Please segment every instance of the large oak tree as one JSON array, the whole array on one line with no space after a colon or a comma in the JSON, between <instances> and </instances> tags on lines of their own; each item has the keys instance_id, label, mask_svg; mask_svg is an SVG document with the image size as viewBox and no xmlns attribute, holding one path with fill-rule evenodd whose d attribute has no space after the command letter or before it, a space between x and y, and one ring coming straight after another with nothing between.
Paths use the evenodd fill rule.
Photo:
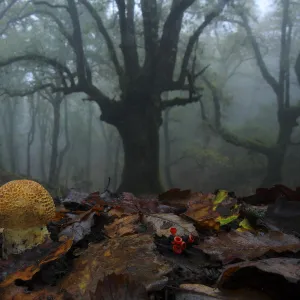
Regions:
<instances>
[{"instance_id":1,"label":"large oak tree","mask_svg":"<svg viewBox=\"0 0 300 300\"><path fill-rule=\"evenodd\" d=\"M101 1L76 0L66 0L59 3L52 1L34 1L24 13L18 19L24 19L34 15L38 18L46 18L56 24L67 45L72 51L74 55L73 64L64 64L55 58L38 53L27 53L11 57L0 62L0 67L9 66L14 63L29 62L31 66L35 64L47 66L55 70L60 77L61 86L54 85L52 81L37 82L32 91L49 88L54 92L62 92L66 95L78 92L82 92L88 95L88 99L97 103L101 110L101 120L106 122L116 127L122 139L125 157L122 180L119 190L126 190L138 193L159 192L161 188L159 177L159 128L162 122L162 111L169 107L186 104L197 101L199 97L194 92L194 88L189 75L189 66L194 47L203 30L219 15L230 0L209 1L215 5L210 12L198 19L199 23L190 36L180 62L178 60L178 51L184 17L188 9L200 2L195 0L171 0L165 20L161 21L161 7L166 5L166 1L152 0L119 0L111 1L111 5L116 5L117 9L118 31L116 35L111 34L106 25L103 15L100 10ZM95 33L105 42L118 84L120 93L118 99L111 99L96 82L103 74L95 74L84 43L85 37L82 31L85 22L80 15L87 12L94 21ZM181 90L190 92L188 98L177 98L162 102L161 96L163 92ZM143 52L138 44L137 24L142 24ZM178 62L180 66L175 79L175 67ZM66 16L67 20L62 19L62 15ZM118 43L116 36L120 39Z\"/></svg>"}]
</instances>

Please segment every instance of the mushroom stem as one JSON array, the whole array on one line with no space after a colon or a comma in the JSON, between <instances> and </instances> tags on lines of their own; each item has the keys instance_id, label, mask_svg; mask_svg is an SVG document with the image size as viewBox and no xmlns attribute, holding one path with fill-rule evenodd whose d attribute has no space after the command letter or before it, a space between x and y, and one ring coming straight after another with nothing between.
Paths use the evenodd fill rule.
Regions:
<instances>
[{"instance_id":1,"label":"mushroom stem","mask_svg":"<svg viewBox=\"0 0 300 300\"><path fill-rule=\"evenodd\" d=\"M7 259L10 254L19 254L23 252L28 249L31 249L43 243L49 237L49 233L46 226L35 226L37 227L32 227L25 229L12 229L4 228L3 232L2 259Z\"/></svg>"}]
</instances>

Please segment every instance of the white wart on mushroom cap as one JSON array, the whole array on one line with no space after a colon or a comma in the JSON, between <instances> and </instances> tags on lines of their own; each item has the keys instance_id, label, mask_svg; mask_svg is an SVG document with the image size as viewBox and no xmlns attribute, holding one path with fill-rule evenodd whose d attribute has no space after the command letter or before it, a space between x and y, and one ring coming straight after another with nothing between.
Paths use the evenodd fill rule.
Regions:
<instances>
[{"instance_id":1,"label":"white wart on mushroom cap","mask_svg":"<svg viewBox=\"0 0 300 300\"><path fill-rule=\"evenodd\" d=\"M2 258L6 258L11 254L19 254L44 242L49 235L46 225L50 221L55 217L55 207L54 202L51 196L45 188L37 182L30 180L13 180L0 187L0 227L4 228L3 233Z\"/></svg>"}]
</instances>

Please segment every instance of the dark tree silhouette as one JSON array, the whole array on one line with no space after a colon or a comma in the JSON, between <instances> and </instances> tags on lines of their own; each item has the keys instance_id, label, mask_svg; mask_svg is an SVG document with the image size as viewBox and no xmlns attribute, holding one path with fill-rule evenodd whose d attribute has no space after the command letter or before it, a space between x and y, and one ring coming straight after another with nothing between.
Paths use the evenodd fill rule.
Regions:
<instances>
[{"instance_id":1,"label":"dark tree silhouette","mask_svg":"<svg viewBox=\"0 0 300 300\"><path fill-rule=\"evenodd\" d=\"M199 96L195 95L192 88L187 79L189 72L188 68L193 48L204 29L219 15L230 0L217 0L217 4L211 12L204 16L203 21L190 36L180 64L180 70L178 78L174 80L174 73L182 25L185 12L197 0L172 0L169 12L164 22L161 35L159 33L159 0L141 0L140 5L142 16L144 47L144 59L142 65L139 55L136 35L135 0L114 0L118 10L119 32L121 41L119 46L122 54L122 63L118 56L113 39L109 33L100 14L93 1L83 0L66 0L64 5L56 5L46 1L34 1L35 7L34 11L25 13L21 18L41 14L48 17L55 22L75 56L76 73L72 72L68 65L64 64L53 58L34 53L29 53L0 62L0 66L6 66L16 62L27 61L45 65L54 68L60 76L62 86L56 86L51 82L44 82L36 86L35 90L51 88L53 92L62 92L66 95L71 93L82 92L88 94L88 99L97 103L101 110L101 120L106 122L116 127L122 139L125 158L122 179L118 190L139 193L160 192L162 188L159 178L159 128L162 123L162 111L168 107L179 105L185 105L199 100ZM118 80L120 92L119 100L111 99L100 89L95 84L95 77L90 67L84 48L81 20L78 13L84 8L95 21L96 27L106 44ZM182 99L178 98L167 101L162 101L161 94L166 91L182 90L190 91L190 96ZM61 11L67 12L69 19L68 23L60 20L59 16ZM66 28L66 23L71 24L71 28Z\"/></svg>"},{"instance_id":2,"label":"dark tree silhouette","mask_svg":"<svg viewBox=\"0 0 300 300\"><path fill-rule=\"evenodd\" d=\"M221 104L223 96L222 91L213 85L207 78L203 78L206 84L211 91L214 105L215 116L213 129L217 131L224 140L236 146L245 148L265 156L267 160L267 167L266 174L260 186L268 187L282 182L282 169L286 153L289 146L292 145L291 138L292 132L294 127L298 126L297 119L300 115L300 106L291 105L290 100L290 73L291 39L293 23L291 21L289 12L291 1L286 0L281 3L282 7L280 46L280 53L278 62L279 72L278 79L273 75L268 68L262 53L261 48L251 28L247 11L243 6L237 5L233 5L234 10L239 19L229 19L223 18L224 21L235 23L244 28L253 50L255 60L259 68L261 75L274 92L277 108L277 119L279 127L276 142L271 145L267 145L263 142L237 136L227 130L222 126L221 117ZM300 85L300 57L299 55L294 68Z\"/></svg>"}]
</instances>

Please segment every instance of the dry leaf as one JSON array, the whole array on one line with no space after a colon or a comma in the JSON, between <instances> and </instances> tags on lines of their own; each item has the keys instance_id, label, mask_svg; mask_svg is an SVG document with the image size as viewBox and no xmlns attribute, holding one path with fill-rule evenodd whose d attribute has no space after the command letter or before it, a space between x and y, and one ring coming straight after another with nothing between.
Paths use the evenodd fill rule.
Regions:
<instances>
[{"instance_id":1,"label":"dry leaf","mask_svg":"<svg viewBox=\"0 0 300 300\"><path fill-rule=\"evenodd\" d=\"M65 277L61 283L60 288L64 289L75 297L80 297L88 291L95 292L98 281L103 279L107 275L112 273L121 274L130 274L135 281L146 287L147 291L156 290L161 290L169 279L165 276L173 269L159 254L154 251L156 247L151 236L143 234L137 234L128 236L111 239L98 244L90 244L85 253L75 260L72 272Z\"/></svg>"},{"instance_id":2,"label":"dry leaf","mask_svg":"<svg viewBox=\"0 0 300 300\"><path fill-rule=\"evenodd\" d=\"M140 217L137 213L132 215L126 216L122 218L114 220L115 221L111 224L105 226L105 230L107 235L111 238L119 237L133 234L137 233L137 232L136 228L139 221Z\"/></svg>"},{"instance_id":3,"label":"dry leaf","mask_svg":"<svg viewBox=\"0 0 300 300\"><path fill-rule=\"evenodd\" d=\"M134 281L127 275L117 275L113 273L107 276L102 280L98 282L97 287L95 293L89 292L89 296L85 296L85 299L98 300L147 300L149 299L147 292L144 286Z\"/></svg>"},{"instance_id":4,"label":"dry leaf","mask_svg":"<svg viewBox=\"0 0 300 300\"><path fill-rule=\"evenodd\" d=\"M263 291L273 299L282 299L295 300L299 299L300 291L300 260L292 258L271 258L262 260L250 262L246 262L229 265L223 272L220 277L218 283L218 287L224 289L229 289L250 288Z\"/></svg>"},{"instance_id":5,"label":"dry leaf","mask_svg":"<svg viewBox=\"0 0 300 300\"><path fill-rule=\"evenodd\" d=\"M39 271L41 267L49 262L59 259L63 255L67 253L71 247L73 243L73 239L69 239L62 243L45 243L25 252L25 253L21 255L19 259L13 261L7 260L0 260L0 287L5 287L13 283L16 279L20 279L25 281L30 279ZM48 247L43 251L43 247L44 247Z\"/></svg>"},{"instance_id":6,"label":"dry leaf","mask_svg":"<svg viewBox=\"0 0 300 300\"><path fill-rule=\"evenodd\" d=\"M159 237L163 236L168 237L170 236L170 228L172 227L176 227L177 231L177 235L182 236L191 234L197 238L198 234L192 222L186 220L179 216L172 214L153 214L151 215L144 215L143 217L143 221L146 225L150 225L154 228L155 232Z\"/></svg>"},{"instance_id":7,"label":"dry leaf","mask_svg":"<svg viewBox=\"0 0 300 300\"><path fill-rule=\"evenodd\" d=\"M198 294L200 299L207 299L234 300L273 300L262 292L248 289L242 289L231 291L222 290L222 291L217 288L213 288L205 285L199 284L181 284L179 288L185 291L190 292L197 297ZM192 294L188 293L182 292L178 292L179 296L186 296L186 300ZM209 298L204 297L208 296Z\"/></svg>"},{"instance_id":8,"label":"dry leaf","mask_svg":"<svg viewBox=\"0 0 300 300\"><path fill-rule=\"evenodd\" d=\"M207 238L194 247L200 249L214 258L223 262L224 263L228 263L236 259L249 260L259 257L270 251L279 253L287 251L294 252L298 252L300 249L300 240L296 237L279 232L270 232L263 235L257 235L247 231L239 232L241 231L233 231L229 232L222 232L217 235L219 236L212 236Z\"/></svg>"}]
</instances>

